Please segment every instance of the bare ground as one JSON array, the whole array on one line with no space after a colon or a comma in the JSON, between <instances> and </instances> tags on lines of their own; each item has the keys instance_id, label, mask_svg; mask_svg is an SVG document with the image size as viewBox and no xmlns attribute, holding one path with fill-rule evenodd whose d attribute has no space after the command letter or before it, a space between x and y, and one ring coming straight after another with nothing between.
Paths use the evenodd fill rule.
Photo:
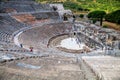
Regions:
<instances>
[{"instance_id":1,"label":"bare ground","mask_svg":"<svg viewBox=\"0 0 120 80\"><path fill-rule=\"evenodd\" d=\"M113 29L118 30L120 31L120 25L113 23L105 21L104 20L103 25L107 25L108 27Z\"/></svg>"}]
</instances>

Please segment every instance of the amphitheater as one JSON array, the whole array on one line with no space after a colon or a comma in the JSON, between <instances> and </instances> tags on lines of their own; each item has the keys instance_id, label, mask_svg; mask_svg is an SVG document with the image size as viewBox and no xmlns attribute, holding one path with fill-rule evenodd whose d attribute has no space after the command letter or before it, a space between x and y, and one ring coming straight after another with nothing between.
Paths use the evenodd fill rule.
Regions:
<instances>
[{"instance_id":1,"label":"amphitheater","mask_svg":"<svg viewBox=\"0 0 120 80\"><path fill-rule=\"evenodd\" d=\"M120 80L120 32L112 29L103 28L100 26L93 24L89 23L86 21L74 21L74 18L68 18L68 21L64 21L64 13L71 14L72 16L72 12L69 11L71 10L64 10L64 7L60 4L42 4L34 2L34 0L8 0L4 2L0 2L0 80ZM57 7L57 10L54 9L54 7Z\"/></svg>"}]
</instances>

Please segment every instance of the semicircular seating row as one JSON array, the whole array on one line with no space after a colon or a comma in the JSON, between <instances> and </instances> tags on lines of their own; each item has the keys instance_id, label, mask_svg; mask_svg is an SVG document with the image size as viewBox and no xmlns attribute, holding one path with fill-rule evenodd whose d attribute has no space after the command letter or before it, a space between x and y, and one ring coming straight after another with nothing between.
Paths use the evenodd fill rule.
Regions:
<instances>
[{"instance_id":1,"label":"semicircular seating row","mask_svg":"<svg viewBox=\"0 0 120 80\"><path fill-rule=\"evenodd\" d=\"M5 1L7 2L3 2L1 5L1 8L0 9L3 9L3 12L8 12L12 11L15 12L13 11L20 12L25 12L38 11L47 11L45 10L49 11L53 11L53 10L50 6L49 4L42 4L34 2L33 2L28 1L30 2L26 1L28 2L23 1ZM5 11L6 10L8 11Z\"/></svg>"},{"instance_id":2,"label":"semicircular seating row","mask_svg":"<svg viewBox=\"0 0 120 80\"><path fill-rule=\"evenodd\" d=\"M27 50L26 50L15 45L11 39L13 33L18 30L25 27L31 27L29 25L21 23L16 20L10 16L8 15L4 16L0 16L1 17L0 22L0 61L5 60L4 56L7 56L8 58L8 55L16 56L12 54L15 53L13 54L17 53L24 53L29 51ZM9 57L11 60L10 56Z\"/></svg>"},{"instance_id":3,"label":"semicircular seating row","mask_svg":"<svg viewBox=\"0 0 120 80\"><path fill-rule=\"evenodd\" d=\"M22 1L24 2L14 1L5 1L7 2L2 2L0 9L2 13L2 9L4 13L0 14L0 62L2 58L3 60L3 57L8 55L9 54L15 56L15 54L19 56L20 58L21 56L26 54L26 56L33 56L28 50L21 48L15 45L13 41L11 39L13 35L13 33L20 30L24 28L30 28L34 25L28 24L24 23L26 22L21 22L14 18L12 13L11 13L13 10L14 15L18 15L22 13L23 14L30 14L37 19L37 18L41 20L42 18L47 19L45 18L49 19L54 22L57 19L59 19L59 14L52 9L49 4L39 4L35 2L26 2ZM15 10L18 13L14 13ZM45 14L43 13L44 11L45 13ZM8 13L9 13L11 14L7 14ZM52 20L55 19L54 21ZM40 10L40 14L39 12ZM37 54L36 56L38 56Z\"/></svg>"},{"instance_id":4,"label":"semicircular seating row","mask_svg":"<svg viewBox=\"0 0 120 80\"><path fill-rule=\"evenodd\" d=\"M37 27L26 31L22 33L19 37L19 41L24 44L29 45L38 46L38 47L42 45L47 46L48 43L50 39L56 36L64 34L68 34L71 29L71 24L69 23L56 23L52 24L47 24L40 27Z\"/></svg>"},{"instance_id":5,"label":"semicircular seating row","mask_svg":"<svg viewBox=\"0 0 120 80\"><path fill-rule=\"evenodd\" d=\"M32 27L32 25L23 23L18 21L11 16L9 15L4 15L6 16L1 16L0 25L0 62L2 58L4 60L2 57L7 55L9 54L14 56L14 54L19 55L19 57L22 56L20 57L25 56L22 54L27 54L25 55L29 56L27 55L32 56L34 55L30 54L31 53L27 50L19 47L14 44L13 41L11 41L12 34L17 31L18 31L22 28L28 27ZM43 38L41 37L43 36L44 40L48 41L50 37L52 37L56 35L56 34L60 34L64 32L68 32L64 30L67 30L63 27L66 25L61 23L57 25L55 24L53 25L56 27L52 28L48 26L53 26L52 24L50 25L46 25L46 27L48 27L49 28L44 28L45 26L41 27L41 34L44 33L44 35L43 35L39 38ZM61 25L61 26L58 25L62 24ZM67 27L68 28L70 25ZM28 36L30 35L29 33ZM36 56L38 56L37 54Z\"/></svg>"}]
</instances>

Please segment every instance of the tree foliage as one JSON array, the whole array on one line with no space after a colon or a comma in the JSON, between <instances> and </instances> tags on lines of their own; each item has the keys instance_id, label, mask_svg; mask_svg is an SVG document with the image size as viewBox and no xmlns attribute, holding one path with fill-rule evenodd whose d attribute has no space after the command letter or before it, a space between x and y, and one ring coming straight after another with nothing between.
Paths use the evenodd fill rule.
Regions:
<instances>
[{"instance_id":1,"label":"tree foliage","mask_svg":"<svg viewBox=\"0 0 120 80\"><path fill-rule=\"evenodd\" d=\"M100 25L102 25L102 21L104 17L106 14L106 12L104 11L93 11L88 14L88 18L92 19L94 22L98 20L99 22L100 20Z\"/></svg>"},{"instance_id":2,"label":"tree foliage","mask_svg":"<svg viewBox=\"0 0 120 80\"><path fill-rule=\"evenodd\" d=\"M111 22L115 23L120 24L120 10L118 10L113 12L112 12L108 14L105 16L105 20Z\"/></svg>"},{"instance_id":3,"label":"tree foliage","mask_svg":"<svg viewBox=\"0 0 120 80\"><path fill-rule=\"evenodd\" d=\"M104 11L93 11L88 14L88 18L101 18L102 17L103 18L106 14L106 12Z\"/></svg>"},{"instance_id":4,"label":"tree foliage","mask_svg":"<svg viewBox=\"0 0 120 80\"><path fill-rule=\"evenodd\" d=\"M45 2L50 3L48 2L52 3L50 2L54 3L55 2L60 2L64 4L64 7L68 9L72 9L73 11L77 10L75 11L83 11L87 10L88 12L88 10L92 11L99 10L104 11L108 13L118 10L120 10L120 6L119 8L120 4L120 0L35 0L38 2Z\"/></svg>"},{"instance_id":5,"label":"tree foliage","mask_svg":"<svg viewBox=\"0 0 120 80\"><path fill-rule=\"evenodd\" d=\"M65 1L63 4L65 8L74 10L78 11L76 10L83 10L83 9L78 3L71 1Z\"/></svg>"}]
</instances>

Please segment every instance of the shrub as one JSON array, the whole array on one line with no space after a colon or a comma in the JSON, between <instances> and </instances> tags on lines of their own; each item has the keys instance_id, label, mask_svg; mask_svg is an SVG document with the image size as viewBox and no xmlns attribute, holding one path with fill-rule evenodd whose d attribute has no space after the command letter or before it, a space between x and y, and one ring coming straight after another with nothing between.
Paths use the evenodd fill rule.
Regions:
<instances>
[{"instance_id":1,"label":"shrub","mask_svg":"<svg viewBox=\"0 0 120 80\"><path fill-rule=\"evenodd\" d=\"M108 28L108 26L107 25L103 25L103 28Z\"/></svg>"},{"instance_id":2,"label":"shrub","mask_svg":"<svg viewBox=\"0 0 120 80\"><path fill-rule=\"evenodd\" d=\"M82 18L85 16L82 14L80 14L79 17Z\"/></svg>"},{"instance_id":3,"label":"shrub","mask_svg":"<svg viewBox=\"0 0 120 80\"><path fill-rule=\"evenodd\" d=\"M69 1L65 1L67 2L64 2L63 6L64 4L64 7L72 9L77 9L78 5L78 3L73 2Z\"/></svg>"},{"instance_id":4,"label":"shrub","mask_svg":"<svg viewBox=\"0 0 120 80\"><path fill-rule=\"evenodd\" d=\"M77 2L69 1L65 1L63 4L64 7L70 9L74 11L83 11L84 10Z\"/></svg>"}]
</instances>

